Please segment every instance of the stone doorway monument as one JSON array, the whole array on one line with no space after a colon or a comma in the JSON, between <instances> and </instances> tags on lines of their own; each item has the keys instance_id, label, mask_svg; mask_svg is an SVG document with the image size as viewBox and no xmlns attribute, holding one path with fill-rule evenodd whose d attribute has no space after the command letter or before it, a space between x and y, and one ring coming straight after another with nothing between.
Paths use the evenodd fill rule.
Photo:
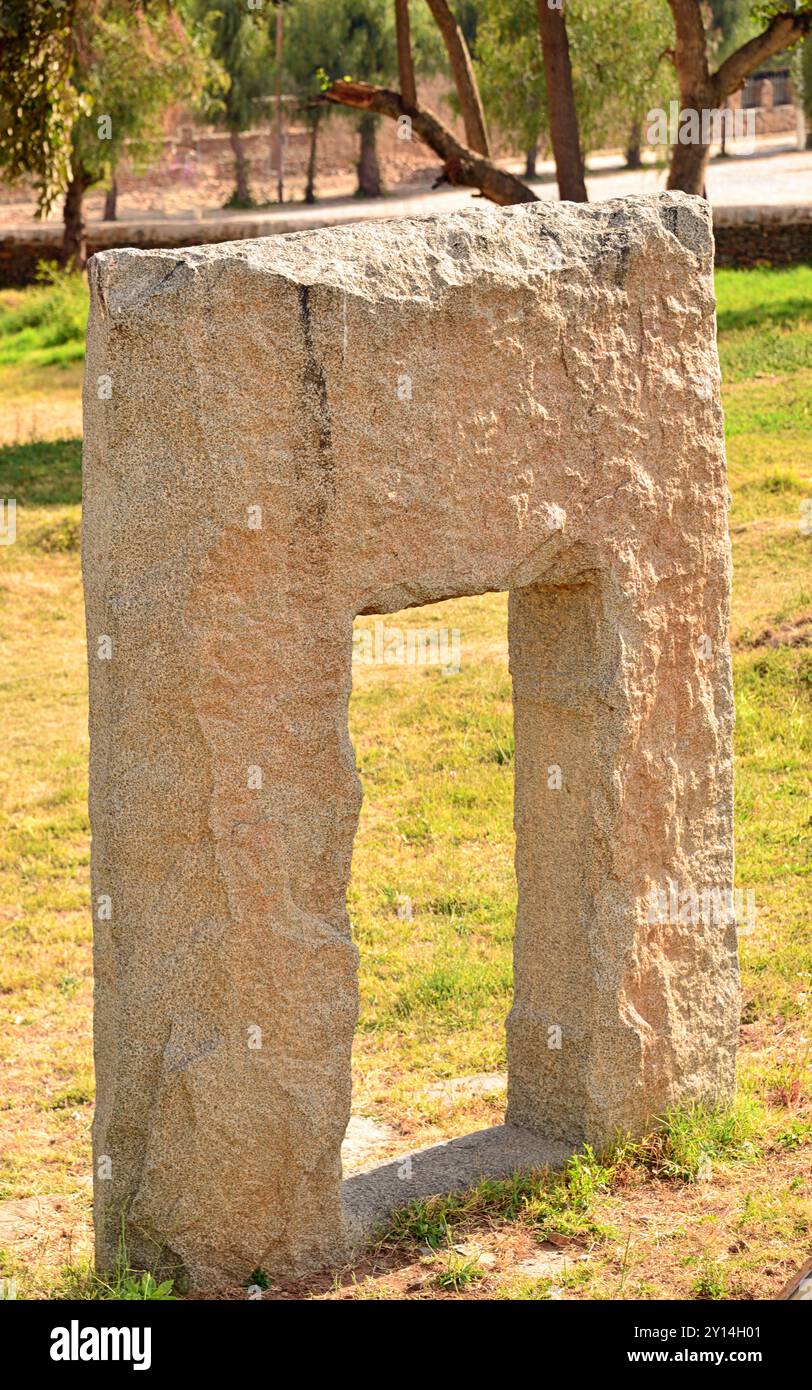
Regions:
<instances>
[{"instance_id":1,"label":"stone doorway monument","mask_svg":"<svg viewBox=\"0 0 812 1390\"><path fill-rule=\"evenodd\" d=\"M732 881L731 694L727 625L730 574L709 209L699 198L668 194L585 206L544 204L375 223L182 251L113 251L94 257L85 398L83 555L91 690L91 802L98 1098L94 1135L97 1259L109 1266L123 1230L133 1264L207 1282L243 1282L257 1265L279 1276L345 1259L358 1213L342 1202L340 1147L350 1110L350 1052L356 1016L356 956L344 901L361 794L347 729L353 618L459 596L508 589L516 745L517 912L514 1003L508 1020L508 1123L483 1140L482 1153L544 1157L645 1127L670 1104L731 1094L738 1006L735 924L650 915L652 896L729 890ZM548 790L548 765L562 768L561 791Z\"/></svg>"}]
</instances>

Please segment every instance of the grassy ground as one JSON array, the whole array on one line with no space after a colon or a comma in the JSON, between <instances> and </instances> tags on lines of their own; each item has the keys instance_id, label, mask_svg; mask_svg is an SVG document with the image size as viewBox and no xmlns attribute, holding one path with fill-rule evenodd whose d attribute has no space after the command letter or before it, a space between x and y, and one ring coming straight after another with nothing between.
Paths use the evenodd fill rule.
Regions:
<instances>
[{"instance_id":1,"label":"grassy ground","mask_svg":"<svg viewBox=\"0 0 812 1390\"><path fill-rule=\"evenodd\" d=\"M81 433L81 387L87 295L83 282L76 277L51 273L42 284L27 290L7 290L0 292L0 444L77 436Z\"/></svg>"},{"instance_id":2,"label":"grassy ground","mask_svg":"<svg viewBox=\"0 0 812 1390\"><path fill-rule=\"evenodd\" d=\"M717 278L736 572L732 627L737 701L737 886L755 891L759 926L741 942L744 986L739 1101L725 1116L695 1112L671 1116L646 1144L576 1158L564 1175L535 1175L411 1208L356 1268L280 1295L367 1298L743 1298L773 1295L812 1247L809 1177L812 1138L809 1051L812 968L809 917L809 706L812 693L812 538L801 531L802 501L812 498L812 267L788 271L720 272ZM2 741L0 745L0 957L1 1154L0 1163L0 1276L16 1277L20 1298L65 1292L105 1297L86 1270L90 1217L89 1138L93 1097L84 657L78 553L80 468L78 440L49 438L76 416L83 292L59 280L36 291L0 293L0 495L17 497L18 543L0 549ZM449 677L434 667L357 667L350 721L366 796L353 864L350 909L361 954L361 1020L355 1047L355 1112L386 1124L380 1156L500 1121L504 1107L504 1018L510 1004L514 891L512 822L513 746L504 595L443 604L386 620L405 628L459 628L462 670ZM156 1294L126 1279L117 1291L131 1298ZM482 1084L441 1086L440 1081L483 1076Z\"/></svg>"}]
</instances>

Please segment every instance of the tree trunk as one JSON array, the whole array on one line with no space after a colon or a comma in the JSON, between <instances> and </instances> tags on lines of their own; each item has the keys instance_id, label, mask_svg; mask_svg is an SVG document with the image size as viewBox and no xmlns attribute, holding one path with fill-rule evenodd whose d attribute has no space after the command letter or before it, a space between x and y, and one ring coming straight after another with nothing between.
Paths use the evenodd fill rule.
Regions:
<instances>
[{"instance_id":1,"label":"tree trunk","mask_svg":"<svg viewBox=\"0 0 812 1390\"><path fill-rule=\"evenodd\" d=\"M276 120L276 136L277 200L281 205L284 200L284 128L282 104L282 67L283 45L283 3L276 5L275 28L276 89L275 94Z\"/></svg>"},{"instance_id":2,"label":"tree trunk","mask_svg":"<svg viewBox=\"0 0 812 1390\"><path fill-rule=\"evenodd\" d=\"M726 98L743 86L745 79L770 57L786 48L809 32L812 22L812 13L791 14L785 12L773 16L763 31L748 40L726 58L715 73L710 73L703 13L699 0L668 0L675 24L674 64L679 78L681 110L693 112L701 127L703 112L717 109ZM699 139L689 144L674 143L667 188L702 195L709 147Z\"/></svg>"},{"instance_id":3,"label":"tree trunk","mask_svg":"<svg viewBox=\"0 0 812 1390\"><path fill-rule=\"evenodd\" d=\"M634 170L640 169L642 165L641 150L641 133L639 123L635 122L630 129L626 151L626 168Z\"/></svg>"},{"instance_id":4,"label":"tree trunk","mask_svg":"<svg viewBox=\"0 0 812 1390\"><path fill-rule=\"evenodd\" d=\"M64 265L68 268L83 271L86 265L87 256L86 223L84 213L84 195L92 181L80 165L75 170L66 190L63 214L63 235L62 252Z\"/></svg>"},{"instance_id":5,"label":"tree trunk","mask_svg":"<svg viewBox=\"0 0 812 1390\"><path fill-rule=\"evenodd\" d=\"M671 160L667 184L667 188L701 196L705 196L705 175L710 146L700 141L688 144L675 143L671 152Z\"/></svg>"},{"instance_id":6,"label":"tree trunk","mask_svg":"<svg viewBox=\"0 0 812 1390\"><path fill-rule=\"evenodd\" d=\"M448 54L465 130L467 146L473 151L488 156L490 149L484 112L467 45L461 29L446 0L426 0L440 31Z\"/></svg>"},{"instance_id":7,"label":"tree trunk","mask_svg":"<svg viewBox=\"0 0 812 1390\"><path fill-rule=\"evenodd\" d=\"M319 127L322 111L317 107L312 115L304 201L308 204L316 203L315 186L315 180L317 164L317 144Z\"/></svg>"},{"instance_id":8,"label":"tree trunk","mask_svg":"<svg viewBox=\"0 0 812 1390\"><path fill-rule=\"evenodd\" d=\"M253 206L253 201L248 180L248 162L245 155L240 132L233 128L229 133L229 139L234 158L235 189L229 202L228 206L247 208Z\"/></svg>"},{"instance_id":9,"label":"tree trunk","mask_svg":"<svg viewBox=\"0 0 812 1390\"><path fill-rule=\"evenodd\" d=\"M568 38L563 10L550 8L547 0L538 0L539 27L546 80L550 135L555 162L560 199L578 202L588 202L573 88Z\"/></svg>"},{"instance_id":10,"label":"tree trunk","mask_svg":"<svg viewBox=\"0 0 812 1390\"><path fill-rule=\"evenodd\" d=\"M395 0L395 14L399 78L401 95L407 106L415 106L417 99L410 31L409 0Z\"/></svg>"},{"instance_id":11,"label":"tree trunk","mask_svg":"<svg viewBox=\"0 0 812 1390\"><path fill-rule=\"evenodd\" d=\"M381 180L377 148L377 124L375 116L365 112L360 119L360 155L357 167L358 184L357 193L364 197L379 197L381 193Z\"/></svg>"},{"instance_id":12,"label":"tree trunk","mask_svg":"<svg viewBox=\"0 0 812 1390\"><path fill-rule=\"evenodd\" d=\"M395 120L406 114L410 117L414 134L443 160L442 178L454 186L476 188L489 200L500 206L537 201L536 194L516 176L462 144L450 129L432 112L419 104L408 110L399 92L366 83L339 80L331 83L321 100L366 112L373 112Z\"/></svg>"},{"instance_id":13,"label":"tree trunk","mask_svg":"<svg viewBox=\"0 0 812 1390\"><path fill-rule=\"evenodd\" d=\"M106 190L103 217L103 221L117 221L117 198L118 190L116 177L113 175L108 189Z\"/></svg>"},{"instance_id":14,"label":"tree trunk","mask_svg":"<svg viewBox=\"0 0 812 1390\"><path fill-rule=\"evenodd\" d=\"M525 159L525 166L524 177L528 179L536 177L536 172L538 149L538 143L527 149Z\"/></svg>"}]
</instances>

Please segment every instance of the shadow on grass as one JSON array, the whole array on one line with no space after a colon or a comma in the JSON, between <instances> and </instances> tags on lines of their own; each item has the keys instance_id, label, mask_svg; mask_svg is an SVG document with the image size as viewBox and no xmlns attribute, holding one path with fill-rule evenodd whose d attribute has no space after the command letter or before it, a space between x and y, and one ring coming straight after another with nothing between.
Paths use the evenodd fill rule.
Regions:
<instances>
[{"instance_id":1,"label":"shadow on grass","mask_svg":"<svg viewBox=\"0 0 812 1390\"><path fill-rule=\"evenodd\" d=\"M39 441L0 447L0 497L14 497L20 505L35 506L68 505L81 502L81 438L52 441Z\"/></svg>"},{"instance_id":2,"label":"shadow on grass","mask_svg":"<svg viewBox=\"0 0 812 1390\"><path fill-rule=\"evenodd\" d=\"M767 304L720 310L717 316L718 329L720 333L749 328L761 328L769 325L787 327L812 319L812 304L807 296L800 295Z\"/></svg>"}]
</instances>

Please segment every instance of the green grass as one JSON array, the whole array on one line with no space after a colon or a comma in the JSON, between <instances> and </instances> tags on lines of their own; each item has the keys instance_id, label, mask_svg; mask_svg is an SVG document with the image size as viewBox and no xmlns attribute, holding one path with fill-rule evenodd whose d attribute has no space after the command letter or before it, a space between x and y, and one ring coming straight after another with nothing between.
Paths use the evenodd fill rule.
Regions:
<instances>
[{"instance_id":1,"label":"green grass","mask_svg":"<svg viewBox=\"0 0 812 1390\"><path fill-rule=\"evenodd\" d=\"M3 489L3 495L16 497L19 507L42 511L41 521L47 523L52 508L81 504L81 440L67 439L6 446L0 450L0 479Z\"/></svg>"},{"instance_id":2,"label":"green grass","mask_svg":"<svg viewBox=\"0 0 812 1390\"><path fill-rule=\"evenodd\" d=\"M741 941L744 1000L740 1099L726 1112L691 1109L670 1114L647 1144L575 1157L564 1173L525 1174L457 1196L433 1199L401 1212L386 1240L390 1254L425 1245L437 1254L429 1279L436 1296L526 1298L571 1297L738 1297L771 1289L812 1228L805 1181L812 1138L808 1057L812 963L809 927L812 652L801 644L755 645L765 629L792 628L812 609L812 539L800 530L801 502L812 495L810 313L812 268L718 273L717 284L732 503L737 885L755 892L758 927ZM437 1079L505 1070L504 1020L512 995L511 951L516 895L513 861L513 736L505 595L488 595L391 616L393 626L460 628L463 660L459 675L443 676L436 668L357 667L350 709L351 730L365 796L353 862L349 907L361 959L361 1013L354 1054L355 1109L397 1126L401 1145L429 1143L500 1121L502 1091L441 1102L430 1090ZM63 1196L78 1230L87 1231L92 1069L85 658L78 548L81 489L79 440L16 440L0 450L0 495L18 500L18 543L0 550L0 905L0 1061L5 1081L0 1197ZM82 298L75 285L63 282L0 295L6 357L0 359L0 403L14 398L23 377L35 393L59 392L79 367ZM592 1254L554 1279L496 1278L474 1253L453 1249L459 1234L506 1230L537 1244L558 1240ZM21 1298L71 1288L81 1297L165 1297L133 1270L101 1292L80 1250L73 1248L0 1267L18 1277ZM671 1235L648 1238L650 1212ZM380 1297L375 1282L358 1284L356 1297ZM747 1243L728 1258L727 1245Z\"/></svg>"},{"instance_id":3,"label":"green grass","mask_svg":"<svg viewBox=\"0 0 812 1390\"><path fill-rule=\"evenodd\" d=\"M784 269L762 269L750 271L720 270L716 272L717 318L723 379L729 384L761 376L789 373L812 368L812 264Z\"/></svg>"},{"instance_id":4,"label":"green grass","mask_svg":"<svg viewBox=\"0 0 812 1390\"><path fill-rule=\"evenodd\" d=\"M760 1158L768 1124L763 1106L751 1096L743 1093L732 1106L721 1108L698 1104L674 1109L665 1118L661 1126L639 1150L639 1159L659 1176L690 1182L709 1179L716 1163L753 1162Z\"/></svg>"},{"instance_id":5,"label":"green grass","mask_svg":"<svg viewBox=\"0 0 812 1390\"><path fill-rule=\"evenodd\" d=\"M88 1264L64 1268L56 1296L69 1300L114 1301L175 1301L177 1296L173 1292L173 1280L166 1280L158 1283L150 1273L131 1269L126 1265L120 1265L109 1277L99 1274Z\"/></svg>"},{"instance_id":6,"label":"green grass","mask_svg":"<svg viewBox=\"0 0 812 1390\"><path fill-rule=\"evenodd\" d=\"M10 290L0 292L0 367L24 365L28 368L46 368L81 361L84 355L84 338L88 307L87 284L82 276L44 268L42 283L25 292Z\"/></svg>"},{"instance_id":7,"label":"green grass","mask_svg":"<svg viewBox=\"0 0 812 1390\"><path fill-rule=\"evenodd\" d=\"M435 1251L450 1245L457 1236L479 1218L500 1218L505 1221L519 1223L532 1233L534 1240L542 1242L555 1235L600 1241L611 1237L612 1231L595 1219L594 1208L598 1197L609 1191L614 1172L587 1147L582 1154L573 1155L562 1172L541 1171L517 1173L504 1180L485 1179L466 1193L437 1196L413 1202L396 1213L391 1224L381 1239L382 1246L408 1242L424 1244Z\"/></svg>"}]
</instances>

